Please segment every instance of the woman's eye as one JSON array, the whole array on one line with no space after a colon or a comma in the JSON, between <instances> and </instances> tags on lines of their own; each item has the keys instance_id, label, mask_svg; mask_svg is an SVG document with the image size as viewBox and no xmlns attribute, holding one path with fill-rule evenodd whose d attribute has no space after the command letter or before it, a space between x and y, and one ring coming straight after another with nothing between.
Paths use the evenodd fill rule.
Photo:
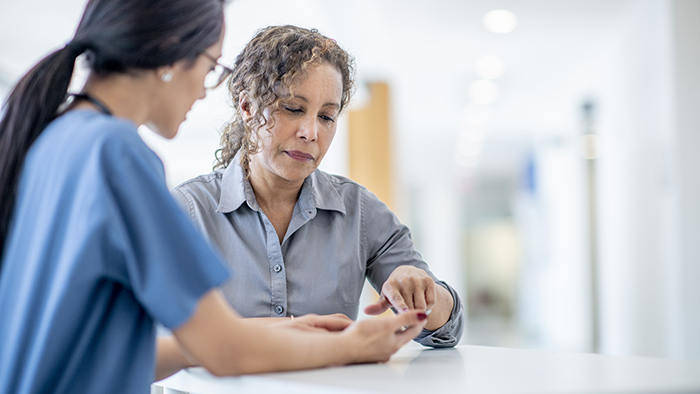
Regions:
<instances>
[{"instance_id":1,"label":"woman's eye","mask_svg":"<svg viewBox=\"0 0 700 394\"><path fill-rule=\"evenodd\" d=\"M335 122L335 119L329 116L325 115L320 115L320 118L325 121L330 122Z\"/></svg>"},{"instance_id":2,"label":"woman's eye","mask_svg":"<svg viewBox=\"0 0 700 394\"><path fill-rule=\"evenodd\" d=\"M291 113L301 113L302 111L302 110L297 108L285 107L285 110Z\"/></svg>"}]
</instances>

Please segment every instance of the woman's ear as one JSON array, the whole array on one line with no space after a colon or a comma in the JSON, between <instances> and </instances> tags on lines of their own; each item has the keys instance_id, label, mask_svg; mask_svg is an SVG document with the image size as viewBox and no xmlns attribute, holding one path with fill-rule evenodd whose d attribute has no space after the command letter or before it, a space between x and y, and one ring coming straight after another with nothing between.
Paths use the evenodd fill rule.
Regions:
<instances>
[{"instance_id":1,"label":"woman's ear","mask_svg":"<svg viewBox=\"0 0 700 394\"><path fill-rule=\"evenodd\" d=\"M243 121L248 122L252 118L255 108L253 103L249 94L245 89L239 95L239 102L238 109L240 114Z\"/></svg>"}]
</instances>

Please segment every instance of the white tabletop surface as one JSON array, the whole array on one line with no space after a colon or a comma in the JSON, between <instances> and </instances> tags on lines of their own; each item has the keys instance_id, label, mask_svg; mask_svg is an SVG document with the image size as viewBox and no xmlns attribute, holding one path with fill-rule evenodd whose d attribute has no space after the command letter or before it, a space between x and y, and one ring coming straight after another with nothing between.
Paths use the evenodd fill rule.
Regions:
<instances>
[{"instance_id":1,"label":"white tabletop surface","mask_svg":"<svg viewBox=\"0 0 700 394\"><path fill-rule=\"evenodd\" d=\"M345 366L305 371L217 378L202 368L190 368L154 384L158 388L173 389L190 393L208 394L223 393L372 393L428 394L459 393L700 393L700 362L632 357L620 357L603 355L473 346L460 346L453 349L435 349L404 347L386 363Z\"/></svg>"}]
</instances>

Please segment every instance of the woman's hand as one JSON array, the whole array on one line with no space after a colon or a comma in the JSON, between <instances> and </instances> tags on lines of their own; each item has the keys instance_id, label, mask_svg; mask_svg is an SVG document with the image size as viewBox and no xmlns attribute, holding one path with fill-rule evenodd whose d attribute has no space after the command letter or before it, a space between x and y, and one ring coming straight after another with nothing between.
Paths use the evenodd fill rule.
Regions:
<instances>
[{"instance_id":1,"label":"woman's hand","mask_svg":"<svg viewBox=\"0 0 700 394\"><path fill-rule=\"evenodd\" d=\"M355 363L378 362L385 362L406 343L417 336L424 327L428 317L423 311L410 311L400 315L384 318L372 318L359 321L349 326L341 335L351 338L350 342L351 350L356 353L351 357L351 362Z\"/></svg>"},{"instance_id":2,"label":"woman's hand","mask_svg":"<svg viewBox=\"0 0 700 394\"><path fill-rule=\"evenodd\" d=\"M377 302L367 306L363 311L369 315L379 315L392 306L400 314L413 310L425 311L429 316L425 329L433 331L445 324L449 319L454 300L449 292L441 286L436 284L432 278L423 270L407 264L396 268L382 286L380 298Z\"/></svg>"},{"instance_id":3,"label":"woman's hand","mask_svg":"<svg viewBox=\"0 0 700 394\"><path fill-rule=\"evenodd\" d=\"M285 318L281 321L274 322L276 326L281 326L299 329L305 331L324 331L339 332L344 330L353 323L353 320L341 313L337 313L330 315L321 315L309 314L298 317Z\"/></svg>"}]
</instances>

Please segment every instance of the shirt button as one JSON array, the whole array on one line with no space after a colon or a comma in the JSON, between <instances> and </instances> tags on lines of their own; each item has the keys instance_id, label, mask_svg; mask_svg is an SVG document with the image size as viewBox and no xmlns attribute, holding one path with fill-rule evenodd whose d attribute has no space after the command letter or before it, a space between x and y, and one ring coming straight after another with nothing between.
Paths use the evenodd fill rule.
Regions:
<instances>
[{"instance_id":1,"label":"shirt button","mask_svg":"<svg viewBox=\"0 0 700 394\"><path fill-rule=\"evenodd\" d=\"M278 314L282 314L284 311L284 307L283 307L279 305L275 307L275 312Z\"/></svg>"},{"instance_id":2,"label":"shirt button","mask_svg":"<svg viewBox=\"0 0 700 394\"><path fill-rule=\"evenodd\" d=\"M273 267L274 272L279 273L282 269L281 265L277 264Z\"/></svg>"}]
</instances>

